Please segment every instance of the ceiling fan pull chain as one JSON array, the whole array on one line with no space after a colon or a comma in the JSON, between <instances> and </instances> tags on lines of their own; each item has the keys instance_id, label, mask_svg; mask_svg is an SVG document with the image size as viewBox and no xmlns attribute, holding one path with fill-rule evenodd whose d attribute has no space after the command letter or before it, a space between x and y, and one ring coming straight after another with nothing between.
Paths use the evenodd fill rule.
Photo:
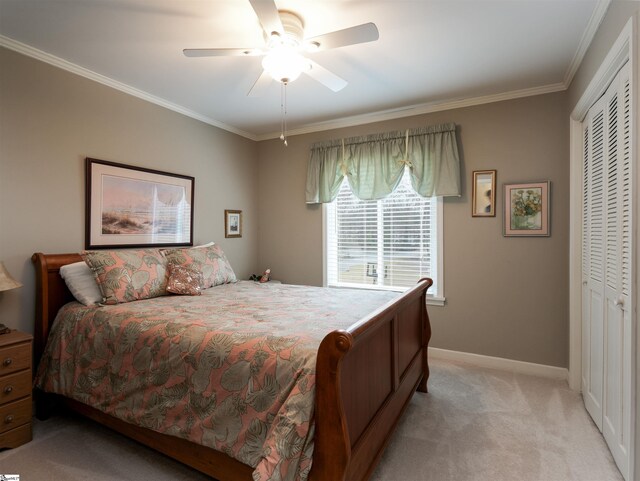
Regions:
<instances>
[{"instance_id":1,"label":"ceiling fan pull chain","mask_svg":"<svg viewBox=\"0 0 640 481\"><path fill-rule=\"evenodd\" d=\"M285 147L288 146L287 137L287 121L286 117L287 113L287 82L286 82L282 85L284 85L284 114L283 118L284 126L283 132L284 136L284 143Z\"/></svg>"},{"instance_id":2,"label":"ceiling fan pull chain","mask_svg":"<svg viewBox=\"0 0 640 481\"><path fill-rule=\"evenodd\" d=\"M288 146L287 138L286 133L287 129L286 120L287 107L286 106L286 92L287 82L283 81L281 83L281 133L280 138L284 143L285 147Z\"/></svg>"},{"instance_id":3,"label":"ceiling fan pull chain","mask_svg":"<svg viewBox=\"0 0 640 481\"><path fill-rule=\"evenodd\" d=\"M285 140L284 131L284 84L282 83L280 84L281 88L281 134L279 138L283 141Z\"/></svg>"}]
</instances>

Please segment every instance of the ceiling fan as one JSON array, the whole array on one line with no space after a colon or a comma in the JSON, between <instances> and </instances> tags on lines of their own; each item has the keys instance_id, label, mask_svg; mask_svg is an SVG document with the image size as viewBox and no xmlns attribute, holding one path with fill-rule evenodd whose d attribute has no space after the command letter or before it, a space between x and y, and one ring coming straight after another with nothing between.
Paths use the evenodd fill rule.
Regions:
<instances>
[{"instance_id":1,"label":"ceiling fan","mask_svg":"<svg viewBox=\"0 0 640 481\"><path fill-rule=\"evenodd\" d=\"M373 41L380 37L375 23L367 23L309 38L304 38L304 22L300 16L290 11L277 9L274 0L249 0L264 31L266 45L261 48L212 48L184 49L183 54L188 57L238 56L264 56L262 61L263 71L247 94L251 96L258 96L270 84L273 79L285 85L297 79L300 74L304 73L335 92L340 91L348 82L302 54L306 52L313 52Z\"/></svg>"}]
</instances>

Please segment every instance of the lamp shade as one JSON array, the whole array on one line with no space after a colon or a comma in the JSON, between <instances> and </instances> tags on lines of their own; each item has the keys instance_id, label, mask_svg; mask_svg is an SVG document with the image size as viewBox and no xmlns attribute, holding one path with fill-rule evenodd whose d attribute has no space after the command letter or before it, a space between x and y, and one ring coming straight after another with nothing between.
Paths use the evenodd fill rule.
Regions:
<instances>
[{"instance_id":1,"label":"lamp shade","mask_svg":"<svg viewBox=\"0 0 640 481\"><path fill-rule=\"evenodd\" d=\"M7 270L3 262L0 262L0 291L4 291L20 287L22 287L22 284L14 279L12 277Z\"/></svg>"}]
</instances>

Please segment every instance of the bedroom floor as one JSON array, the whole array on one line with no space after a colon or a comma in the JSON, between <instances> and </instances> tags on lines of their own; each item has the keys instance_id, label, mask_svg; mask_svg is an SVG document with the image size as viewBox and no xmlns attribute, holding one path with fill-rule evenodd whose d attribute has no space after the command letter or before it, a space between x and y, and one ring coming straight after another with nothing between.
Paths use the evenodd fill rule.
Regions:
<instances>
[{"instance_id":1,"label":"bedroom floor","mask_svg":"<svg viewBox=\"0 0 640 481\"><path fill-rule=\"evenodd\" d=\"M623 481L603 440L584 408L580 395L570 390L565 382L475 367L468 364L433 360L429 394L418 393L414 396L371 481L511 481L515 479L522 481ZM42 481L63 479L68 481L211 480L202 474L89 421L73 417L57 417L44 422L34 421L34 438L32 442L13 450L0 451L0 474L21 474L21 479Z\"/></svg>"}]
</instances>

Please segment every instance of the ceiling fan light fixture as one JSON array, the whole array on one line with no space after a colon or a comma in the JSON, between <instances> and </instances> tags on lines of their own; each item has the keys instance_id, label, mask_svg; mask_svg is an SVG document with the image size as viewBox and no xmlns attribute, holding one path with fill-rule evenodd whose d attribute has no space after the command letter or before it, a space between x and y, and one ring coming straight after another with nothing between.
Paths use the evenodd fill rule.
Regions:
<instances>
[{"instance_id":1,"label":"ceiling fan light fixture","mask_svg":"<svg viewBox=\"0 0 640 481\"><path fill-rule=\"evenodd\" d=\"M308 63L304 57L295 49L283 45L273 49L263 58L262 65L265 71L275 80L284 83L288 83L297 79L303 71L308 69Z\"/></svg>"}]
</instances>

